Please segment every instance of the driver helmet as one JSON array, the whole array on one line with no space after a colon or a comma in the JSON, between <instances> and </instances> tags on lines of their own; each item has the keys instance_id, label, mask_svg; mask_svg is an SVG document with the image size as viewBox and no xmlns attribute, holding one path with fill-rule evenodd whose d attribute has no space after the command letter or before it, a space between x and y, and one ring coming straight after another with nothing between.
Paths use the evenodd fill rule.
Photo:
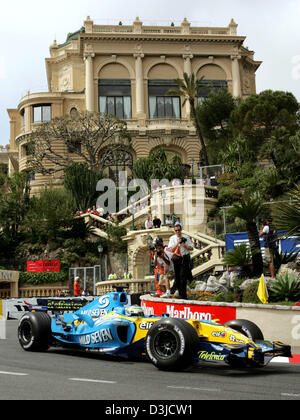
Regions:
<instances>
[{"instance_id":1,"label":"driver helmet","mask_svg":"<svg viewBox=\"0 0 300 420\"><path fill-rule=\"evenodd\" d=\"M137 317L141 316L142 317L144 316L144 312L142 308L143 307L137 306L128 306L126 307L125 308L125 315L129 317L133 316Z\"/></svg>"}]
</instances>

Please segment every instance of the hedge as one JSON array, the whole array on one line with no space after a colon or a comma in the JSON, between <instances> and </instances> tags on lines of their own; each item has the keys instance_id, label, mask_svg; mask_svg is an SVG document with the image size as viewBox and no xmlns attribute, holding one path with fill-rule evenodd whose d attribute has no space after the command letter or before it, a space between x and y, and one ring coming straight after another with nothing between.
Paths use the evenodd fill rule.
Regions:
<instances>
[{"instance_id":1,"label":"hedge","mask_svg":"<svg viewBox=\"0 0 300 420\"><path fill-rule=\"evenodd\" d=\"M63 272L57 273L58 272L50 273L36 273L24 272L20 272L19 281L20 284L26 284L28 283L36 285L44 284L48 284L62 282L62 283L68 281L68 274L67 272Z\"/></svg>"}]
</instances>

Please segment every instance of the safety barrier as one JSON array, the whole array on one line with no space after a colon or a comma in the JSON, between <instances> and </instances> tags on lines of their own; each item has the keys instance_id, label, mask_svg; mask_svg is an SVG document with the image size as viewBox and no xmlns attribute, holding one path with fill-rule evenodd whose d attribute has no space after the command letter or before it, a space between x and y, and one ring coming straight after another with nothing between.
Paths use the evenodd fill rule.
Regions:
<instances>
[{"instance_id":1,"label":"safety barrier","mask_svg":"<svg viewBox=\"0 0 300 420\"><path fill-rule=\"evenodd\" d=\"M267 305L240 303L204 302L175 299L162 299L153 297L149 295L141 296L141 304L146 314L161 316L164 312L174 317L213 321L216 320L222 324L231 319L247 319L255 323L263 332L265 339L272 341L278 340L295 347L300 347L300 306Z\"/></svg>"}]
</instances>

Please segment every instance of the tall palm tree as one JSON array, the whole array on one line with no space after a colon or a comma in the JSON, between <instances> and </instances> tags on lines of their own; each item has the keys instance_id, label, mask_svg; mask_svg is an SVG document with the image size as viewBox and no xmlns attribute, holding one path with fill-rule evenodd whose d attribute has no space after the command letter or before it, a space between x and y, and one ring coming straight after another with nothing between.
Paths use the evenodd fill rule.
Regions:
<instances>
[{"instance_id":1,"label":"tall palm tree","mask_svg":"<svg viewBox=\"0 0 300 420\"><path fill-rule=\"evenodd\" d=\"M260 243L258 231L256 223L256 218L263 214L265 208L261 201L255 198L245 198L238 204L234 205L230 212L233 217L238 217L246 222L246 228L248 235L252 257L253 271L253 276L260 276L263 272L263 263L261 251L260 247Z\"/></svg>"},{"instance_id":2,"label":"tall palm tree","mask_svg":"<svg viewBox=\"0 0 300 420\"><path fill-rule=\"evenodd\" d=\"M190 106L191 116L196 129L197 135L200 141L202 150L203 159L206 166L210 165L209 164L208 156L206 147L200 124L196 114L196 99L198 94L199 86L204 77L197 79L194 73L190 76L186 73L184 73L184 79L175 79L175 81L178 86L178 88L171 89L168 93L168 95L176 96L180 96L184 98L182 105L183 107L188 100Z\"/></svg>"},{"instance_id":3,"label":"tall palm tree","mask_svg":"<svg viewBox=\"0 0 300 420\"><path fill-rule=\"evenodd\" d=\"M294 187L288 194L288 198L292 201L288 202L278 203L274 205L272 212L273 218L274 223L277 229L281 229L285 231L284 235L289 237L293 236L298 240L300 240L300 184Z\"/></svg>"}]
</instances>

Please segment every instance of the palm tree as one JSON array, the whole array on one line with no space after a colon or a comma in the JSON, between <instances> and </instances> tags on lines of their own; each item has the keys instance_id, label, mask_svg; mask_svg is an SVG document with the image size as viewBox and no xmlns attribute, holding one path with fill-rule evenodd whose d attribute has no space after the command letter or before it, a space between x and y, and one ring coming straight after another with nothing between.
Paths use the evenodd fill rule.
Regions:
<instances>
[{"instance_id":1,"label":"palm tree","mask_svg":"<svg viewBox=\"0 0 300 420\"><path fill-rule=\"evenodd\" d=\"M289 202L278 203L274 205L272 212L273 218L274 223L277 229L281 229L285 231L284 235L290 237L292 236L299 240L300 240L300 184L294 187L288 194L288 196L291 201Z\"/></svg>"},{"instance_id":2,"label":"palm tree","mask_svg":"<svg viewBox=\"0 0 300 420\"><path fill-rule=\"evenodd\" d=\"M197 135L201 143L202 153L205 165L208 166L209 164L208 156L206 147L200 124L196 114L196 108L195 103L198 93L199 86L204 77L199 78L201 79L196 79L196 77L193 73L190 77L187 73L184 73L184 79L175 79L176 84L178 85L178 88L171 89L168 93L168 95L185 97L182 105L183 107L186 103L188 101L190 105L191 116L196 129Z\"/></svg>"},{"instance_id":3,"label":"palm tree","mask_svg":"<svg viewBox=\"0 0 300 420\"><path fill-rule=\"evenodd\" d=\"M246 222L246 228L248 235L248 239L249 239L252 258L253 270L253 276L260 276L263 272L263 263L261 251L260 247L260 243L258 231L255 219L262 214L264 210L264 206L261 201L255 198L245 198L238 204L234 205L230 212L233 217L238 217Z\"/></svg>"}]
</instances>

